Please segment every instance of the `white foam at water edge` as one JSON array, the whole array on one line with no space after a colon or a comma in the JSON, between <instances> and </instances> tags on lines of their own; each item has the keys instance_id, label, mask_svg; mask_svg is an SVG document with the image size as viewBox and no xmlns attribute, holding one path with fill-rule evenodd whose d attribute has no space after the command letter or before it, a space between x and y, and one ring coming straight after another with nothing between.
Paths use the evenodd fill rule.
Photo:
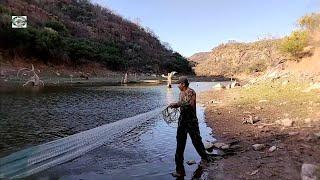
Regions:
<instances>
[{"instance_id":1,"label":"white foam at water edge","mask_svg":"<svg viewBox=\"0 0 320 180\"><path fill-rule=\"evenodd\" d=\"M162 107L133 117L127 118L108 124L107 124L82 132L63 138L43 144L22 150L0 159L0 178L23 178L70 160L85 154L85 153L105 144L126 133L150 119L151 119L159 115L161 111L166 107Z\"/></svg>"}]
</instances>

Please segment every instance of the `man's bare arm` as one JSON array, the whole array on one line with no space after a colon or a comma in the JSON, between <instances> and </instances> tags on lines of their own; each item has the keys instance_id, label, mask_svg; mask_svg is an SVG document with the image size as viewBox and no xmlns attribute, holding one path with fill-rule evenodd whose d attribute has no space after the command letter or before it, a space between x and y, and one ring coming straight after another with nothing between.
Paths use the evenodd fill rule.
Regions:
<instances>
[{"instance_id":1,"label":"man's bare arm","mask_svg":"<svg viewBox=\"0 0 320 180\"><path fill-rule=\"evenodd\" d=\"M194 91L188 91L183 99L179 101L176 103L171 103L169 106L169 107L174 108L178 108L185 105L191 105L193 109L194 108L195 110L196 106L196 93L195 95Z\"/></svg>"}]
</instances>

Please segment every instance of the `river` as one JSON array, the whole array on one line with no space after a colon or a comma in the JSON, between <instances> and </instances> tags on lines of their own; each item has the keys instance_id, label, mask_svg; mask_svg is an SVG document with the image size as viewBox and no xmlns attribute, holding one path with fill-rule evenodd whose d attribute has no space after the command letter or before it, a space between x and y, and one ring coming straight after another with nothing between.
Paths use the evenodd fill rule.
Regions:
<instances>
[{"instance_id":1,"label":"river","mask_svg":"<svg viewBox=\"0 0 320 180\"><path fill-rule=\"evenodd\" d=\"M126 86L87 86L49 87L34 91L20 89L1 94L0 127L0 159L15 152L76 134L97 127L112 123L144 113L149 112L157 108L162 107L178 99L179 91L175 84L170 91L165 85L130 85ZM161 115L159 114L109 142L82 155L66 162L31 175L28 179L169 179L173 179L170 174L175 169L174 158L176 143L176 128L169 126L162 119ZM204 108L198 104L197 112L201 134L204 142L214 140L211 134L211 128L207 127L204 121ZM196 165L186 166L187 179L198 176L205 180L206 172ZM192 145L189 136L185 152L185 161L190 160L201 161ZM215 82L194 82L189 85L198 93L210 89Z\"/></svg>"}]
</instances>

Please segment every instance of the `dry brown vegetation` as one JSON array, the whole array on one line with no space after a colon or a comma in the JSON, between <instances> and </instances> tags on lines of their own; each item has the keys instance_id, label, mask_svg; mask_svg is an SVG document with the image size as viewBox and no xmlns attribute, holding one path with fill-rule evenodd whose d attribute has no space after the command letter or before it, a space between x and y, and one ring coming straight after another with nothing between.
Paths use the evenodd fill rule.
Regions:
<instances>
[{"instance_id":1,"label":"dry brown vegetation","mask_svg":"<svg viewBox=\"0 0 320 180\"><path fill-rule=\"evenodd\" d=\"M230 42L226 44L222 44L217 47L213 48L211 52L204 52L198 53L190 57L189 60L197 63L195 69L196 75L218 75L231 76L250 75L255 74L259 75L268 69L274 68L281 64L291 61L295 61L299 62L305 58L318 54L314 50L320 46L320 13L312 13L304 16L298 20L299 29L295 31L290 35L281 39L265 39L250 43ZM308 69L304 70L308 72Z\"/></svg>"},{"instance_id":2,"label":"dry brown vegetation","mask_svg":"<svg viewBox=\"0 0 320 180\"><path fill-rule=\"evenodd\" d=\"M199 97L200 102L206 105L206 118L208 125L212 127L213 133L219 142L232 143L236 145L230 147L234 154L216 161L209 167L209 178L214 179L301 179L301 168L303 163L314 164L319 164L320 142L320 93L319 88L309 91L305 91L310 85L304 81L295 81L296 77L288 80L288 78L280 78L280 79L261 82L250 86L226 90L203 92ZM252 124L243 124L244 120L249 119L250 116L259 121ZM253 144L263 144L264 148L254 151ZM270 150L271 146L275 149ZM287 124L282 122L290 122Z\"/></svg>"}]
</instances>

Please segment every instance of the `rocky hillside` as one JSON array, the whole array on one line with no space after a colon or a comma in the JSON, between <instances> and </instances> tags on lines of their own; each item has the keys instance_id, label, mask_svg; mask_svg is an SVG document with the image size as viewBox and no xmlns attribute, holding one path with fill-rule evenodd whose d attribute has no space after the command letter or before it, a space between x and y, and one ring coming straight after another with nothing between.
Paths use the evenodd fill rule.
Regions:
<instances>
[{"instance_id":1,"label":"rocky hillside","mask_svg":"<svg viewBox=\"0 0 320 180\"><path fill-rule=\"evenodd\" d=\"M22 59L26 60L34 59L51 66L64 64L73 67L94 63L100 64L110 70L151 73L163 73L171 71L176 71L182 74L192 74L192 70L188 61L178 53L173 51L167 43L161 42L157 36L148 28L141 27L140 25L123 18L112 11L92 3L88 0L30 0L26 1L22 0L2 0L0 3L0 53L2 61L7 60L11 61L17 57L23 57ZM24 29L11 29L11 15L26 15L28 18L28 28Z\"/></svg>"},{"instance_id":2,"label":"rocky hillside","mask_svg":"<svg viewBox=\"0 0 320 180\"><path fill-rule=\"evenodd\" d=\"M197 64L201 63L202 61L206 60L210 53L211 52L198 52L200 53L196 53L187 59L189 59L189 60Z\"/></svg>"},{"instance_id":3,"label":"rocky hillside","mask_svg":"<svg viewBox=\"0 0 320 180\"><path fill-rule=\"evenodd\" d=\"M226 44L222 44L215 48L210 52L205 52L197 53L189 58L190 61L197 63L194 69L197 75L208 76L222 75L223 76L234 76L238 77L242 76L261 75L268 71L269 73L273 69L287 69L288 71L295 72L298 70L303 74L311 72L316 76L315 74L320 73L319 61L320 35L320 13L313 13L304 16L299 19L297 23L301 26L299 29L294 31L289 35L280 39L267 39L249 43L230 42Z\"/></svg>"},{"instance_id":4,"label":"rocky hillside","mask_svg":"<svg viewBox=\"0 0 320 180\"><path fill-rule=\"evenodd\" d=\"M265 70L269 66L274 66L282 62L286 57L282 55L278 49L278 44L279 40L275 39L276 40L263 40L255 42L249 43L240 43L234 42L220 45L212 50L211 52L196 54L190 57L189 60L199 63L195 66L195 71L197 75L212 76L218 75L231 76L243 73L248 73L261 72Z\"/></svg>"}]
</instances>

